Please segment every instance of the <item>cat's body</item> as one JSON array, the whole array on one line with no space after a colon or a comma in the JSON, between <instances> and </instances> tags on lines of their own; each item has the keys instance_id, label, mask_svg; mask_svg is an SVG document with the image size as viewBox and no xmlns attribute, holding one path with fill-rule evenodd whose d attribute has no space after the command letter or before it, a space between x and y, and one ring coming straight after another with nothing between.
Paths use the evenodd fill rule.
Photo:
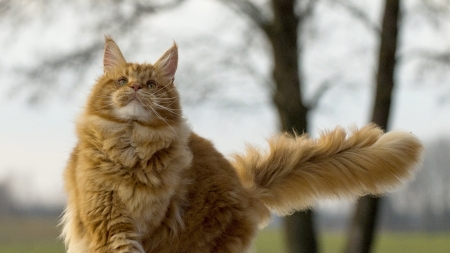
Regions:
<instances>
[{"instance_id":1,"label":"cat's body","mask_svg":"<svg viewBox=\"0 0 450 253\"><path fill-rule=\"evenodd\" d=\"M216 151L210 142L190 132L186 137L177 132L176 143L168 143L159 154L154 154L142 167L139 155L130 163L139 165L132 169L127 169L113 162L104 162L109 159L103 154L92 152L82 154L93 160L83 161L78 147L73 154L71 162L77 161L78 165L72 164L66 171L67 186L72 196L79 195L77 203L69 204L66 223L65 234L78 237L71 239L82 244L75 246L69 244L69 252L139 252L140 245L147 252L238 252L243 248L243 244L249 244L262 217L258 210L269 212L242 187L236 173L228 161ZM108 230L118 231L130 240L134 240L141 245L131 244L136 250L114 250L127 243L123 238L110 238ZM143 131L143 127L135 123L117 131L122 133L112 138L126 139L135 132ZM95 231L100 238L83 240ZM170 128L166 130L167 137L175 137ZM154 140L154 137L149 134L138 138ZM79 209L92 211L82 217L84 211ZM135 152L136 148L129 146L130 152ZM178 138L185 138L180 144ZM79 224L79 220L88 222ZM90 223L91 228L85 226ZM89 243L96 243L90 247Z\"/></svg>"},{"instance_id":2,"label":"cat's body","mask_svg":"<svg viewBox=\"0 0 450 253\"><path fill-rule=\"evenodd\" d=\"M414 167L420 160L421 144L415 137L405 133L390 133L383 135L381 130L372 125L353 131L349 138L341 128L325 134L316 141L303 136L297 137L282 135L269 140L270 153L264 154L250 147L245 155L237 155L230 161L224 158L210 142L193 133L183 117L176 89L173 83L178 58L176 46L172 47L154 65L127 63L115 43L107 37L104 61L105 72L94 88L85 110L77 122L78 143L71 155L65 174L66 187L69 198L63 221L63 234L69 253L88 252L96 253L113 252L124 253L163 252L231 252L236 253L249 251L252 239L260 226L269 220L271 211L283 214L309 207L320 198L354 197L370 193L375 194L383 193L411 175Z\"/></svg>"}]
</instances>

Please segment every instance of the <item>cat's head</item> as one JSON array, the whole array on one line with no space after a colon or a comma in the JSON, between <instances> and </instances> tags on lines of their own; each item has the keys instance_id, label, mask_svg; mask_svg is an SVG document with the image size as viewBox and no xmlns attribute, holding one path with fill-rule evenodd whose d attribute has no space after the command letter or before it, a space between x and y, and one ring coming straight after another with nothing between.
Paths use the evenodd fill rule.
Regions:
<instances>
[{"instance_id":1,"label":"cat's head","mask_svg":"<svg viewBox=\"0 0 450 253\"><path fill-rule=\"evenodd\" d=\"M181 110L178 93L174 84L174 76L177 68L178 60L178 52L176 44L166 51L156 63L152 64L145 64L130 63L126 61L117 45L109 36L105 36L104 62L104 73L98 80L92 91L87 107L87 113L103 117L114 121L127 122L135 121L144 124L154 126L168 126L182 119Z\"/></svg>"}]
</instances>

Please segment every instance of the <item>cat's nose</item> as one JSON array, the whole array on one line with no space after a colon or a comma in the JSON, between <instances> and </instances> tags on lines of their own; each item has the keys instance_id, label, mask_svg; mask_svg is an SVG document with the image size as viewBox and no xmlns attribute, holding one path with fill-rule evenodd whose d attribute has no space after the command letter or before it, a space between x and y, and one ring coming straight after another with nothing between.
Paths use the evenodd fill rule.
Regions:
<instances>
[{"instance_id":1,"label":"cat's nose","mask_svg":"<svg viewBox=\"0 0 450 253\"><path fill-rule=\"evenodd\" d=\"M131 86L132 89L133 87L134 91L137 91L142 88L142 85L138 83L133 83Z\"/></svg>"}]
</instances>

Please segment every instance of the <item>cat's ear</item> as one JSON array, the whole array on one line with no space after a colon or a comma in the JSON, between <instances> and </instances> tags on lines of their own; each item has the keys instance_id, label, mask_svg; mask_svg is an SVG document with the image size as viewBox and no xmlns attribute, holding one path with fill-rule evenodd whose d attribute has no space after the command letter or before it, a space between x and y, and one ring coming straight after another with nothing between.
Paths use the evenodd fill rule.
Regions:
<instances>
[{"instance_id":1,"label":"cat's ear","mask_svg":"<svg viewBox=\"0 0 450 253\"><path fill-rule=\"evenodd\" d=\"M177 44L174 42L172 47L166 51L154 65L157 68L163 71L164 75L173 79L174 78L178 63L178 51Z\"/></svg>"},{"instance_id":2,"label":"cat's ear","mask_svg":"<svg viewBox=\"0 0 450 253\"><path fill-rule=\"evenodd\" d=\"M104 70L105 73L114 69L119 66L124 66L126 65L126 61L117 45L111 37L107 35L105 35L105 41L104 56L103 60Z\"/></svg>"}]
</instances>

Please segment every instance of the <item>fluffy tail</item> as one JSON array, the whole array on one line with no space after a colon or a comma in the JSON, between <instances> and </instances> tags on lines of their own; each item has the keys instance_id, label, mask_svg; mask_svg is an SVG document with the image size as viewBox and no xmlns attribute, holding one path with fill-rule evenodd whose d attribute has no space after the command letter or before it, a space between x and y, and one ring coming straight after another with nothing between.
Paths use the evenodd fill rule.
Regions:
<instances>
[{"instance_id":1,"label":"fluffy tail","mask_svg":"<svg viewBox=\"0 0 450 253\"><path fill-rule=\"evenodd\" d=\"M325 132L316 140L310 139L305 135L294 137L286 134L269 139L270 152L262 153L256 148L249 146L245 155L235 155L231 161L238 173L242 184L264 203L271 211L282 215L312 206L318 199L341 198L352 198L368 194L378 195L390 190L413 176L415 170L421 162L423 147L419 140L410 133L400 132L391 132L383 134L383 130L372 124L359 129L353 129L348 136L341 127L329 132Z\"/></svg>"}]
</instances>

